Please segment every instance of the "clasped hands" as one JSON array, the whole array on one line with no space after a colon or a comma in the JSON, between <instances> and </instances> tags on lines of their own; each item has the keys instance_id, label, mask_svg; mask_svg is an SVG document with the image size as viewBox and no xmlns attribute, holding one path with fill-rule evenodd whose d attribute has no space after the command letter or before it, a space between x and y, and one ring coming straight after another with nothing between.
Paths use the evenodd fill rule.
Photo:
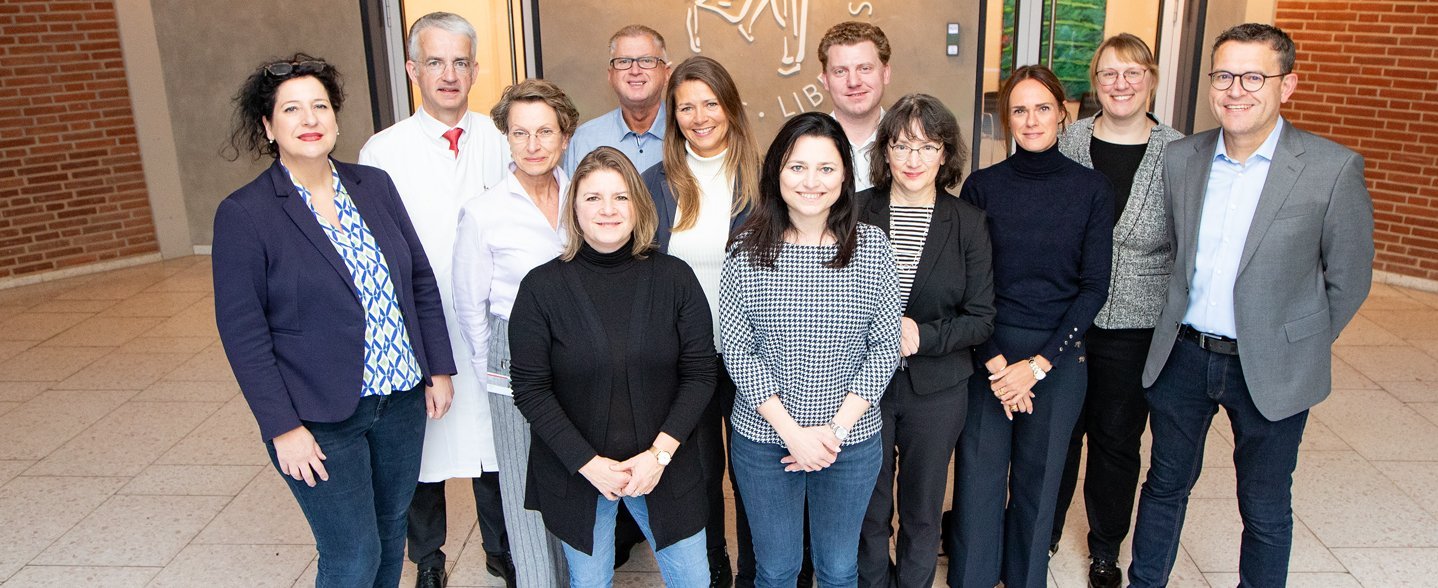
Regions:
<instances>
[{"instance_id":1,"label":"clasped hands","mask_svg":"<svg viewBox=\"0 0 1438 588\"><path fill-rule=\"evenodd\" d=\"M1032 414L1034 396L1032 389L1037 380L1026 359L1009 365L1004 355L1000 354L985 362L985 367L989 371L990 388L1002 406L1006 416L1010 421L1016 413ZM1044 357L1036 355L1034 359L1044 371L1052 370L1052 366Z\"/></svg>"},{"instance_id":2,"label":"clasped hands","mask_svg":"<svg viewBox=\"0 0 1438 588\"><path fill-rule=\"evenodd\" d=\"M653 490L663 474L664 466L659 465L657 455L646 450L622 462L601 456L596 456L578 471L608 500L614 501L626 496L631 497L645 496Z\"/></svg>"},{"instance_id":3,"label":"clasped hands","mask_svg":"<svg viewBox=\"0 0 1438 588\"><path fill-rule=\"evenodd\" d=\"M780 460L784 464L786 472L815 472L828 467L836 461L838 452L842 450L840 441L828 425L813 426L798 428L787 434L781 432L780 436L791 453Z\"/></svg>"}]
</instances>

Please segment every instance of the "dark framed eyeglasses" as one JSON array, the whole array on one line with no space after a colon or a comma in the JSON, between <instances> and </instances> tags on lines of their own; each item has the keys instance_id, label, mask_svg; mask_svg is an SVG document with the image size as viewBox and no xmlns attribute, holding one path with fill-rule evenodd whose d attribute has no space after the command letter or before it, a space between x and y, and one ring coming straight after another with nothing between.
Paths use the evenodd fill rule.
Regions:
<instances>
[{"instance_id":1,"label":"dark framed eyeglasses","mask_svg":"<svg viewBox=\"0 0 1438 588\"><path fill-rule=\"evenodd\" d=\"M1271 75L1266 75L1260 72L1246 72L1241 74L1220 70L1208 74L1213 89L1220 91L1229 91L1237 78L1242 89L1248 92L1258 92L1265 84L1267 79L1278 78L1288 75L1288 72Z\"/></svg>"},{"instance_id":2,"label":"dark framed eyeglasses","mask_svg":"<svg viewBox=\"0 0 1438 588\"><path fill-rule=\"evenodd\" d=\"M632 58L626 57L612 58L609 62L611 67L616 70L627 70L637 63L641 69L654 69L664 62L662 58L651 56L646 56L642 57Z\"/></svg>"},{"instance_id":3,"label":"dark framed eyeglasses","mask_svg":"<svg viewBox=\"0 0 1438 588\"><path fill-rule=\"evenodd\" d=\"M272 63L263 67L267 74L277 77L285 77L293 74L316 73L322 71L328 67L327 63L321 60L309 60L305 61L284 61Z\"/></svg>"}]
</instances>

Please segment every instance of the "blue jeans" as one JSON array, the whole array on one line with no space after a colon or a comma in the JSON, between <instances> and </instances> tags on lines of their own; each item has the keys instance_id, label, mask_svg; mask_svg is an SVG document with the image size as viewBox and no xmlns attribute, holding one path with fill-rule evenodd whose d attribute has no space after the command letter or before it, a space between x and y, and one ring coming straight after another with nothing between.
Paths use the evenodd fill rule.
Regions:
<instances>
[{"instance_id":1,"label":"blue jeans","mask_svg":"<svg viewBox=\"0 0 1438 588\"><path fill-rule=\"evenodd\" d=\"M1223 406L1232 424L1239 510L1244 524L1240 553L1240 586L1285 586L1292 539L1291 485L1308 411L1274 422L1264 418L1253 404L1238 357L1214 353L1182 339L1177 341L1162 372L1147 393L1152 436L1151 465L1140 495L1133 545L1133 560L1129 570L1130 587L1165 586L1175 561L1189 495L1201 472L1204 445L1213 415Z\"/></svg>"},{"instance_id":2,"label":"blue jeans","mask_svg":"<svg viewBox=\"0 0 1438 588\"><path fill-rule=\"evenodd\" d=\"M615 525L619 501L611 501L600 495L597 499L593 554L589 555L564 543L563 550L569 568L570 586L574 588L609 587L613 582L615 547ZM701 531L654 553L666 586L677 588L703 588L709 585L708 563L705 531ZM655 544L649 521L646 500L642 497L623 497L624 504L653 548Z\"/></svg>"},{"instance_id":3,"label":"blue jeans","mask_svg":"<svg viewBox=\"0 0 1438 588\"><path fill-rule=\"evenodd\" d=\"M426 418L423 388L362 398L352 416L338 423L303 422L326 457L324 464L330 480L317 480L314 488L281 473L311 526L319 554L316 587L351 587L370 586L391 588L399 584L403 563L408 508L418 480ZM279 468L272 440L265 442L272 462Z\"/></svg>"},{"instance_id":4,"label":"blue jeans","mask_svg":"<svg viewBox=\"0 0 1438 588\"><path fill-rule=\"evenodd\" d=\"M790 452L780 445L755 442L737 434L732 436L730 445L731 463L746 505L756 560L755 588L794 587L800 570L803 552L803 516L807 499L810 528L811 551L817 583L825 588L858 586L857 561L860 533L882 460L882 447L880 435L843 447L833 465L817 472L786 472L780 460Z\"/></svg>"}]
</instances>

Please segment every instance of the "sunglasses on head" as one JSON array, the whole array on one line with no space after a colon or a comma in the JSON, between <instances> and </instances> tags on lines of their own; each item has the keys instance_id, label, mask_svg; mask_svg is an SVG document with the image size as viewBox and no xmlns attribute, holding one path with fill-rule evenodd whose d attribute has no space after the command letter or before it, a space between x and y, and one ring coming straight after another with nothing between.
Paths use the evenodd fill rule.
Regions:
<instances>
[{"instance_id":1,"label":"sunglasses on head","mask_svg":"<svg viewBox=\"0 0 1438 588\"><path fill-rule=\"evenodd\" d=\"M320 60L308 60L306 61L284 61L272 63L264 66L265 73L277 77L283 77L298 73L316 73L324 70L329 65L325 62Z\"/></svg>"}]
</instances>

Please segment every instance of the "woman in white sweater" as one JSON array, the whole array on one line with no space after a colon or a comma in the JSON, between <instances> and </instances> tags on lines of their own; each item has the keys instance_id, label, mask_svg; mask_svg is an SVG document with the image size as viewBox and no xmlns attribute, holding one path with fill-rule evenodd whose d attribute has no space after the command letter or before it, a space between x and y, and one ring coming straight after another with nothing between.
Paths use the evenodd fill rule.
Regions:
<instances>
[{"instance_id":1,"label":"woman in white sweater","mask_svg":"<svg viewBox=\"0 0 1438 588\"><path fill-rule=\"evenodd\" d=\"M659 220L656 239L659 249L688 263L698 277L714 318L715 348L720 348L717 305L720 276L730 235L744 218L757 194L760 157L735 82L722 65L709 57L694 56L675 67L666 87L664 160L643 173L643 179L656 204ZM725 458L721 421L725 421L733 405L734 387L719 358L715 393L693 436L701 453L709 506L708 545L712 586L729 586L731 581L724 529L725 516L722 486ZM735 492L741 578L752 577L752 557L743 507Z\"/></svg>"}]
</instances>

